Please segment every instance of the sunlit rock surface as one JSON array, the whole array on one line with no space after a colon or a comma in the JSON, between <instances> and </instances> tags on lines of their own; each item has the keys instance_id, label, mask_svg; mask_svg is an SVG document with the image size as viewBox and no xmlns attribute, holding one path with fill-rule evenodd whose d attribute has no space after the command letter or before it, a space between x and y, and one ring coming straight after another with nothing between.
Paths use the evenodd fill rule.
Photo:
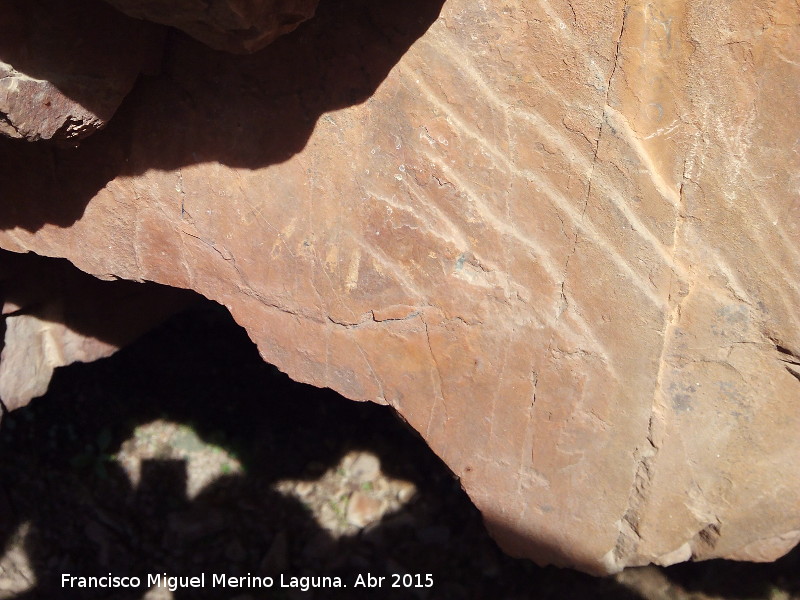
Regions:
<instances>
[{"instance_id":1,"label":"sunlit rock surface","mask_svg":"<svg viewBox=\"0 0 800 600\"><path fill-rule=\"evenodd\" d=\"M501 545L513 554L602 574L635 565L720 557L771 561L800 539L800 316L800 116L800 10L787 0L655 2L395 1L323 1L314 19L255 55L222 55L184 37L175 37L158 76L142 79L107 129L70 151L4 142L0 149L0 247L67 258L86 273L191 288L226 305L269 360L295 379L396 408L458 475Z\"/></svg>"}]
</instances>

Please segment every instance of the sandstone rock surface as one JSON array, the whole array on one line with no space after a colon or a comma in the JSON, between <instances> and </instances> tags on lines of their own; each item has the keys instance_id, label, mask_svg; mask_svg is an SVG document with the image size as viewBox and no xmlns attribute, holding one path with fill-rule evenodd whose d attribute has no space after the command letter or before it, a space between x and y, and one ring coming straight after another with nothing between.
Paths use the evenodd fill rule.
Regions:
<instances>
[{"instance_id":1,"label":"sandstone rock surface","mask_svg":"<svg viewBox=\"0 0 800 600\"><path fill-rule=\"evenodd\" d=\"M105 0L130 16L176 27L215 49L239 53L250 53L261 49L282 35L294 30L299 24L313 16L319 0L183 0L168 2L161 0Z\"/></svg>"},{"instance_id":2,"label":"sandstone rock surface","mask_svg":"<svg viewBox=\"0 0 800 600\"><path fill-rule=\"evenodd\" d=\"M51 139L73 143L105 126L133 85L140 72L147 70L160 53L161 27L127 18L99 1L45 0L9 0L0 9L0 135L32 141Z\"/></svg>"},{"instance_id":3,"label":"sandstone rock surface","mask_svg":"<svg viewBox=\"0 0 800 600\"><path fill-rule=\"evenodd\" d=\"M800 318L800 116L800 10L787 0L722 3L709 0L507 1L323 2L315 20L256 55L233 58L177 38L160 76L144 80L110 127L72 151L0 145L0 247L67 258L86 273L193 289L226 305L258 345L263 357L300 381L333 388L351 399L389 403L409 421L457 474L501 545L511 553L601 574L640 564L720 557L771 561L800 540Z\"/></svg>"}]
</instances>

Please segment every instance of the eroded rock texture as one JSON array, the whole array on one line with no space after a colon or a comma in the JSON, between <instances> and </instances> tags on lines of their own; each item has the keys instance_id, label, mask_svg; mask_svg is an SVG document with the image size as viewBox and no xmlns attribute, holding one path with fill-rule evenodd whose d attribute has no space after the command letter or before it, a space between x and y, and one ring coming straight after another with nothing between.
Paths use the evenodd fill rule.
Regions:
<instances>
[{"instance_id":1,"label":"eroded rock texture","mask_svg":"<svg viewBox=\"0 0 800 600\"><path fill-rule=\"evenodd\" d=\"M73 143L104 127L111 118L141 72L151 68L160 53L160 27L127 18L100 2L65 0L9 0L0 7L0 135L32 141L51 140Z\"/></svg>"},{"instance_id":2,"label":"eroded rock texture","mask_svg":"<svg viewBox=\"0 0 800 600\"><path fill-rule=\"evenodd\" d=\"M177 38L160 76L144 80L108 128L73 151L2 145L1 246L67 258L87 273L191 288L226 305L269 360L298 380L333 388L349 398L391 404L420 432L460 478L500 543L511 553L602 574L630 565L722 557L768 561L789 550L800 539L800 320L797 309L800 298L800 121L794 107L800 105L800 13L789 1L551 1L343 1L321 3L316 19L254 56L225 56Z\"/></svg>"},{"instance_id":3,"label":"eroded rock texture","mask_svg":"<svg viewBox=\"0 0 800 600\"><path fill-rule=\"evenodd\" d=\"M178 28L204 43L216 49L240 53L250 53L261 49L280 36L293 30L302 22L312 17L319 0L183 0L170 2L163 0L105 0L130 16L149 20Z\"/></svg>"}]
</instances>

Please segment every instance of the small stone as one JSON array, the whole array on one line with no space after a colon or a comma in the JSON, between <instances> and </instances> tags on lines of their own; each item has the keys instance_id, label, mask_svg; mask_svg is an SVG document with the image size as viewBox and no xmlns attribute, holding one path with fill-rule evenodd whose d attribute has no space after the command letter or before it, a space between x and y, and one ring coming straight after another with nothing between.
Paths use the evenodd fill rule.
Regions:
<instances>
[{"instance_id":1,"label":"small stone","mask_svg":"<svg viewBox=\"0 0 800 600\"><path fill-rule=\"evenodd\" d=\"M83 530L88 539L95 543L97 550L97 561L100 566L107 566L109 563L109 555L110 541L107 529L95 521L90 521Z\"/></svg>"},{"instance_id":2,"label":"small stone","mask_svg":"<svg viewBox=\"0 0 800 600\"><path fill-rule=\"evenodd\" d=\"M374 454L363 452L354 457L350 466L349 473L351 479L359 483L372 482L380 475L380 461Z\"/></svg>"},{"instance_id":3,"label":"small stone","mask_svg":"<svg viewBox=\"0 0 800 600\"><path fill-rule=\"evenodd\" d=\"M398 489L396 493L397 499L403 504L407 503L413 498L417 491L416 487L413 483L409 482L401 482L397 484Z\"/></svg>"},{"instance_id":4,"label":"small stone","mask_svg":"<svg viewBox=\"0 0 800 600\"><path fill-rule=\"evenodd\" d=\"M172 592L168 588L161 586L154 586L143 596L143 600L172 600L173 596Z\"/></svg>"},{"instance_id":5,"label":"small stone","mask_svg":"<svg viewBox=\"0 0 800 600\"><path fill-rule=\"evenodd\" d=\"M314 482L301 481L295 486L294 491L296 495L302 498L308 497L313 491L315 486Z\"/></svg>"},{"instance_id":6,"label":"small stone","mask_svg":"<svg viewBox=\"0 0 800 600\"><path fill-rule=\"evenodd\" d=\"M373 522L378 520L383 516L384 508L384 503L377 499L359 491L355 491L351 496L347 507L346 518L349 524L362 528Z\"/></svg>"}]
</instances>

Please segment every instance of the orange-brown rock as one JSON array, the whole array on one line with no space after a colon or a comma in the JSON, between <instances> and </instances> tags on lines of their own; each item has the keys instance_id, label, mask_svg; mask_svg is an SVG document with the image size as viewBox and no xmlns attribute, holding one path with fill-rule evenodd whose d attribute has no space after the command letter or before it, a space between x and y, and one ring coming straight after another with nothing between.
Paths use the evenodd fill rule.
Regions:
<instances>
[{"instance_id":1,"label":"orange-brown rock","mask_svg":"<svg viewBox=\"0 0 800 600\"><path fill-rule=\"evenodd\" d=\"M109 127L72 151L2 145L1 247L67 258L87 273L191 288L226 305L270 361L296 379L397 408L459 476L501 545L511 553L601 574L633 565L722 557L771 561L800 539L800 318L800 145L800 47L800 10L790 1L494 1L322 2L315 20L247 58L222 55L177 38L161 76L144 80Z\"/></svg>"},{"instance_id":2,"label":"orange-brown rock","mask_svg":"<svg viewBox=\"0 0 800 600\"><path fill-rule=\"evenodd\" d=\"M160 55L161 27L127 18L98 0L9 0L0 7L0 134L30 141L47 140L74 143L103 127L111 118L141 72L151 68Z\"/></svg>"},{"instance_id":3,"label":"orange-brown rock","mask_svg":"<svg viewBox=\"0 0 800 600\"><path fill-rule=\"evenodd\" d=\"M215 49L239 53L250 53L261 49L282 35L292 31L300 24L313 16L319 0L105 0L118 9L131 16L178 28Z\"/></svg>"}]
</instances>

